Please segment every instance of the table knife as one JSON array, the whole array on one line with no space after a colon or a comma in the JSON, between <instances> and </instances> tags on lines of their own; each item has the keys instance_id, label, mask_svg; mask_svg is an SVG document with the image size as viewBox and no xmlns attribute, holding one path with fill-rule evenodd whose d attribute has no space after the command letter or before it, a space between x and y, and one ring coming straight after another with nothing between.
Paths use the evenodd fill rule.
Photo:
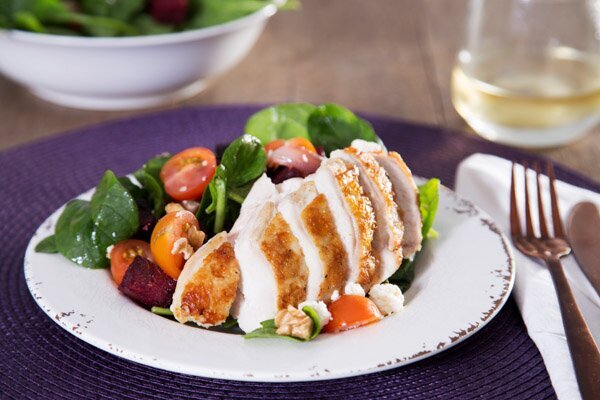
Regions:
<instances>
[{"instance_id":1,"label":"table knife","mask_svg":"<svg viewBox=\"0 0 600 400\"><path fill-rule=\"evenodd\" d=\"M570 214L568 224L568 238L575 256L582 270L598 294L600 296L600 211L594 203L588 202L581 202L574 206Z\"/></svg>"}]
</instances>

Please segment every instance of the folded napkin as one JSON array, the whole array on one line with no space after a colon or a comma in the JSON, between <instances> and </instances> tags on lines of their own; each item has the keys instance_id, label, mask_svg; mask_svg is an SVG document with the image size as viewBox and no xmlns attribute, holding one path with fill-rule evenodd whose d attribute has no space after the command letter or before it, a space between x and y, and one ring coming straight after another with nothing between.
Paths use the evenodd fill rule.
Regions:
<instances>
[{"instance_id":1,"label":"folded napkin","mask_svg":"<svg viewBox=\"0 0 600 400\"><path fill-rule=\"evenodd\" d=\"M513 293L530 336L540 351L554 388L559 399L581 399L564 332L557 298L550 275L545 265L523 255L515 249L516 279ZM482 154L474 154L461 162L457 170L456 191L462 196L472 201L491 215L509 237L509 195L511 162L498 157ZM571 255L562 259L566 274L579 306L597 343L600 343L600 299L577 264L575 258ZM558 181L556 186L559 199L560 209L565 223L571 209L576 203L586 200L600 205L600 195L596 193ZM520 213L524 217L523 198L524 200L523 171L520 166L516 175L518 184L517 189ZM535 174L531 170L529 175L530 201L533 206L533 215L537 215L535 183ZM549 219L550 200L547 192L544 204ZM543 176L542 185L548 190L548 179Z\"/></svg>"}]
</instances>

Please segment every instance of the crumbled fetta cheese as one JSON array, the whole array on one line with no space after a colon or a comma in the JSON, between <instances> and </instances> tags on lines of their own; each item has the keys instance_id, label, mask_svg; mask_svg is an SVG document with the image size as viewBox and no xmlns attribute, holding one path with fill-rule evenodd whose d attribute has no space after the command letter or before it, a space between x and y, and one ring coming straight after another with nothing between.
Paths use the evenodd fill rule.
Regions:
<instances>
[{"instance_id":1,"label":"crumbled fetta cheese","mask_svg":"<svg viewBox=\"0 0 600 400\"><path fill-rule=\"evenodd\" d=\"M368 153L373 152L377 152L382 150L382 148L380 144L373 142L367 141L360 139L356 139L351 142L351 147L352 147L362 152L366 152Z\"/></svg>"},{"instance_id":2,"label":"crumbled fetta cheese","mask_svg":"<svg viewBox=\"0 0 600 400\"><path fill-rule=\"evenodd\" d=\"M110 259L111 257L112 250L114 249L114 245L111 245L107 247L106 252L106 258Z\"/></svg>"},{"instance_id":3,"label":"crumbled fetta cheese","mask_svg":"<svg viewBox=\"0 0 600 400\"><path fill-rule=\"evenodd\" d=\"M381 312L382 314L387 315L399 312L404 308L404 297L401 290L397 285L386 283L388 284L379 284L372 287L369 292L369 298L374 302Z\"/></svg>"},{"instance_id":4,"label":"crumbled fetta cheese","mask_svg":"<svg viewBox=\"0 0 600 400\"><path fill-rule=\"evenodd\" d=\"M352 295L365 296L365 292L361 285L356 283L349 283L345 286L344 290L344 294L348 295Z\"/></svg>"},{"instance_id":5,"label":"crumbled fetta cheese","mask_svg":"<svg viewBox=\"0 0 600 400\"><path fill-rule=\"evenodd\" d=\"M331 301L335 301L340 298L340 294L338 290L336 290L332 293L331 297Z\"/></svg>"},{"instance_id":6,"label":"crumbled fetta cheese","mask_svg":"<svg viewBox=\"0 0 600 400\"><path fill-rule=\"evenodd\" d=\"M312 301L304 301L298 305L298 309L302 310L306 306L311 307L318 315L322 326L327 325L331 319L331 314L328 309L326 305L323 301Z\"/></svg>"}]
</instances>

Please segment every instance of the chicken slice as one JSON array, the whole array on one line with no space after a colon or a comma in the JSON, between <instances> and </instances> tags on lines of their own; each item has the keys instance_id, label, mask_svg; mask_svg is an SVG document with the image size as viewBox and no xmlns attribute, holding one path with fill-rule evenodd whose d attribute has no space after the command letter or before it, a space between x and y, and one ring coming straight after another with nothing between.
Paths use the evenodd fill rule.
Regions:
<instances>
[{"instance_id":1,"label":"chicken slice","mask_svg":"<svg viewBox=\"0 0 600 400\"><path fill-rule=\"evenodd\" d=\"M259 208L269 201L276 201L280 194L280 193L277 187L265 173L259 178L257 179L243 202L240 210L240 214L230 231L230 238L233 240L254 217L257 210Z\"/></svg>"},{"instance_id":2,"label":"chicken slice","mask_svg":"<svg viewBox=\"0 0 600 400\"><path fill-rule=\"evenodd\" d=\"M352 146L342 150L337 150L331 153L331 158L338 158L357 167L359 171L359 182L373 207L377 227L374 233L372 248L378 261L377 270L370 285L381 283L394 273L399 267L402 261L402 248L403 226L399 216L398 209L393 197L392 185L386 174L385 170L379 165L372 154L360 151Z\"/></svg>"},{"instance_id":3,"label":"chicken slice","mask_svg":"<svg viewBox=\"0 0 600 400\"><path fill-rule=\"evenodd\" d=\"M372 153L380 166L384 168L391 182L394 193L394 199L398 207L399 214L404 226L404 233L402 241L403 255L406 258L412 259L415 253L421 249L422 236L421 232L422 224L421 215L419 209L419 198L418 189L415 183L410 170L398 153L393 151L388 152L383 149L378 144L361 140L354 140L350 146L364 152Z\"/></svg>"},{"instance_id":4,"label":"chicken slice","mask_svg":"<svg viewBox=\"0 0 600 400\"><path fill-rule=\"evenodd\" d=\"M289 305L295 306L306 299L306 290L308 278L308 271L304 259L304 255L298 241L294 235L273 201L268 201L260 207L251 210L253 214L249 221L237 235L235 242L235 252L240 266L241 278L237 298L232 311L232 315L237 318L240 328L246 332L251 331L260 327L260 322L273 318L279 309L285 308Z\"/></svg>"},{"instance_id":5,"label":"chicken slice","mask_svg":"<svg viewBox=\"0 0 600 400\"><path fill-rule=\"evenodd\" d=\"M342 292L349 275L349 258L336 228L335 219L324 194L319 194L302 210L301 216L305 229L311 237L317 249L323 267L320 286L318 291L317 300L321 300L327 302L331 301L334 292ZM308 300L312 300L312 291L307 297ZM309 277L309 289L311 286Z\"/></svg>"},{"instance_id":6,"label":"chicken slice","mask_svg":"<svg viewBox=\"0 0 600 400\"><path fill-rule=\"evenodd\" d=\"M309 272L306 296L307 300L318 300L329 301L334 290L342 291L346 278L348 265L347 256L336 230L332 214L323 195L319 195L314 182L309 181L304 183L294 192L283 198L278 207L280 213L289 225L292 232L297 239L304 254L306 264Z\"/></svg>"},{"instance_id":7,"label":"chicken slice","mask_svg":"<svg viewBox=\"0 0 600 400\"><path fill-rule=\"evenodd\" d=\"M347 282L360 284L367 288L370 284L376 271L376 262L372 252L372 244L375 226L375 219L373 209L370 201L364 194L358 178L359 172L357 168L347 164L339 159L330 159L323 162L315 174L307 178L314 181L318 191L324 195L334 218L336 228L349 260L348 277Z\"/></svg>"},{"instance_id":8,"label":"chicken slice","mask_svg":"<svg viewBox=\"0 0 600 400\"><path fill-rule=\"evenodd\" d=\"M275 203L268 201L260 207L253 209L248 208L242 211L240 218L245 217L244 212L248 211L253 214L248 217L248 222L235 237L235 253L238 260L241 275L237 298L232 308L232 315L236 318L241 329L248 332L260 327L260 322L273 318L277 311L277 301L278 293L272 267L258 245L269 222L274 216L276 209Z\"/></svg>"},{"instance_id":9,"label":"chicken slice","mask_svg":"<svg viewBox=\"0 0 600 400\"><path fill-rule=\"evenodd\" d=\"M223 232L214 237L197 251L186 263L178 279L171 309L176 319L182 323L190 321L204 327L218 325L225 321L229 315L231 307L236 297L240 275L239 266L235 256L233 247L227 238L227 234Z\"/></svg>"},{"instance_id":10,"label":"chicken slice","mask_svg":"<svg viewBox=\"0 0 600 400\"><path fill-rule=\"evenodd\" d=\"M277 288L277 304L278 310L287 308L288 305L296 306L302 301L306 300L306 294L309 272L307 268L303 251L298 240L285 220L280 212L277 212L266 227L259 243L260 248L263 253L271 265L275 277Z\"/></svg>"}]
</instances>

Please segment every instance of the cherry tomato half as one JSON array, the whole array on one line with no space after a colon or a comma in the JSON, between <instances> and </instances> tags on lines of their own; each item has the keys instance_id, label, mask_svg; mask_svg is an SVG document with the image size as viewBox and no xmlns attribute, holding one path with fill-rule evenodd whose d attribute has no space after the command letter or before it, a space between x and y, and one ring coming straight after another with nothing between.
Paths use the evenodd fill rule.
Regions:
<instances>
[{"instance_id":1,"label":"cherry tomato half","mask_svg":"<svg viewBox=\"0 0 600 400\"><path fill-rule=\"evenodd\" d=\"M150 244L151 253L155 261L167 275L174 279L177 279L185 263L184 255L180 253L173 254L172 250L176 241L181 238L187 238L189 228L195 226L198 230L200 227L198 221L192 212L186 211L177 211L166 214L158 221L152 233Z\"/></svg>"},{"instance_id":2,"label":"cherry tomato half","mask_svg":"<svg viewBox=\"0 0 600 400\"><path fill-rule=\"evenodd\" d=\"M330 304L328 308L331 314L331 321L323 328L324 332L331 333L335 333L356 328L365 325L378 321L383 318L381 313L373 301L363 296L355 295L342 295L340 298Z\"/></svg>"},{"instance_id":3,"label":"cherry tomato half","mask_svg":"<svg viewBox=\"0 0 600 400\"><path fill-rule=\"evenodd\" d=\"M169 196L178 201L187 200L196 200L200 198L214 175L217 164L215 156L211 150L200 147L196 147L187 149L175 155L165 163L160 173L160 177L164 185L165 190Z\"/></svg>"},{"instance_id":4,"label":"cherry tomato half","mask_svg":"<svg viewBox=\"0 0 600 400\"><path fill-rule=\"evenodd\" d=\"M273 151L285 145L287 145L298 148L301 148L311 153L316 154L316 150L314 146L308 139L300 137L296 137L298 138L293 138L288 140L278 139L271 141L264 147L268 155L270 151Z\"/></svg>"},{"instance_id":5,"label":"cherry tomato half","mask_svg":"<svg viewBox=\"0 0 600 400\"><path fill-rule=\"evenodd\" d=\"M141 256L150 260L154 261L151 253L150 246L147 242L135 239L127 239L119 242L115 245L110 253L110 268L113 279L119 286L128 268L136 256Z\"/></svg>"}]
</instances>

